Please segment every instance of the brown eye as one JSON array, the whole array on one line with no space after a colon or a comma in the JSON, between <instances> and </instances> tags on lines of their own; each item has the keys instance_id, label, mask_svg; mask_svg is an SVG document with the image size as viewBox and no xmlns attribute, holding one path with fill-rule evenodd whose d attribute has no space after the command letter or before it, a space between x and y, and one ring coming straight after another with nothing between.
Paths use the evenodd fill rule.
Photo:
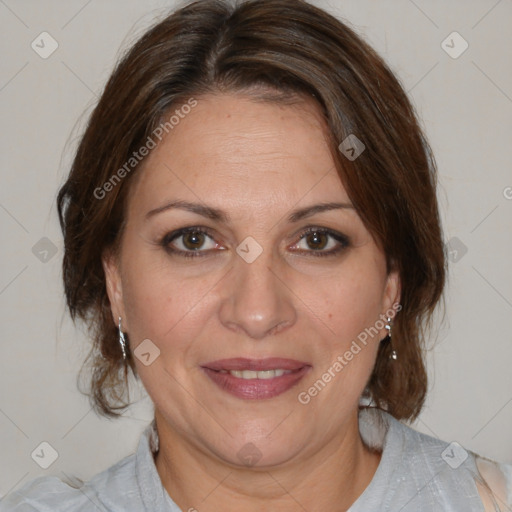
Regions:
<instances>
[{"instance_id":1,"label":"brown eye","mask_svg":"<svg viewBox=\"0 0 512 512\"><path fill-rule=\"evenodd\" d=\"M203 245L205 241L205 237L204 233L198 232L191 232L183 235L182 240L183 238L183 244L186 249L191 250L196 250L200 249Z\"/></svg>"},{"instance_id":2,"label":"brown eye","mask_svg":"<svg viewBox=\"0 0 512 512\"><path fill-rule=\"evenodd\" d=\"M215 241L212 235L204 229L196 228L183 228L168 234L161 240L160 244L164 247L166 251L173 254L177 254L185 256L202 256L210 253L216 249L220 250L224 248Z\"/></svg>"},{"instance_id":3,"label":"brown eye","mask_svg":"<svg viewBox=\"0 0 512 512\"><path fill-rule=\"evenodd\" d=\"M350 239L344 234L324 228L308 228L301 235L297 243L290 247L292 251L311 256L334 256L348 248L350 245Z\"/></svg>"},{"instance_id":4,"label":"brown eye","mask_svg":"<svg viewBox=\"0 0 512 512\"><path fill-rule=\"evenodd\" d=\"M329 239L328 235L326 233L314 231L307 234L305 239L307 244L310 249L317 250L322 250L327 246Z\"/></svg>"}]
</instances>

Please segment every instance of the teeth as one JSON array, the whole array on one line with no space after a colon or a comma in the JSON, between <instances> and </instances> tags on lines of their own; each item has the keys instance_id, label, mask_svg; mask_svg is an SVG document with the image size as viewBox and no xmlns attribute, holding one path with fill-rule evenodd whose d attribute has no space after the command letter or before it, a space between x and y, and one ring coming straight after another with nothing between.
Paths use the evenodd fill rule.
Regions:
<instances>
[{"instance_id":1,"label":"teeth","mask_svg":"<svg viewBox=\"0 0 512 512\"><path fill-rule=\"evenodd\" d=\"M257 371L247 370L234 370L228 371L232 376L248 380L251 379L270 379L291 373L291 370L276 369L274 370ZM224 374L224 371L220 372Z\"/></svg>"}]
</instances>

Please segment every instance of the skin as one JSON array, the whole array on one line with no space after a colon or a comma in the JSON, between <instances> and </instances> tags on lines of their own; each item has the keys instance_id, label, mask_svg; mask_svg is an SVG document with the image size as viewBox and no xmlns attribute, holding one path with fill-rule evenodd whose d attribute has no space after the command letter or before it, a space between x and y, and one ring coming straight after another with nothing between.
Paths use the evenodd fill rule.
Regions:
<instances>
[{"instance_id":1,"label":"skin","mask_svg":"<svg viewBox=\"0 0 512 512\"><path fill-rule=\"evenodd\" d=\"M242 94L198 97L198 104L149 155L130 191L126 223L118 255L105 254L104 265L115 324L121 315L132 353L143 340L150 339L161 353L148 367L135 358L138 373L154 404L161 449L156 456L156 467L166 490L183 510L213 511L224 510L337 511L346 510L368 486L380 461L380 454L369 450L359 437L357 403L374 366L379 341L387 335L384 328L305 406L296 397L319 379L365 328L371 326L399 300L399 279L395 273L387 274L385 256L352 207L319 212L292 223L288 218L292 211L314 205L334 202L350 205L350 200L337 174L326 140L326 127L315 106L304 99L291 106L260 101ZM281 357L307 362L311 367L300 383L277 397L261 400L244 400L219 389L200 368L205 362L232 357L262 358ZM189 258L166 251L161 242L167 233L188 226L208 227L213 238L205 237L201 257ZM168 209L147 217L147 213L178 199L220 209L226 214L227 223L180 209ZM318 247L303 232L306 227L327 228L350 238L346 248L327 235ZM236 253L236 247L250 235L264 250L250 265ZM249 442L262 454L256 464L247 468L236 454ZM168 244L178 249L190 248L190 239L181 237ZM314 255L341 246L341 252L323 257Z\"/></svg>"}]
</instances>

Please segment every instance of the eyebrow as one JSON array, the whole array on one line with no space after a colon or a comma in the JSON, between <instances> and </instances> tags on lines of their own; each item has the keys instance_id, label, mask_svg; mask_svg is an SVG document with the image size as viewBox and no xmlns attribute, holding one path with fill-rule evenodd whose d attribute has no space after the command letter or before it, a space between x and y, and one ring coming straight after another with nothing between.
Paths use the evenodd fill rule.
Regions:
<instances>
[{"instance_id":1,"label":"eyebrow","mask_svg":"<svg viewBox=\"0 0 512 512\"><path fill-rule=\"evenodd\" d=\"M297 210L291 213L288 218L288 222L293 223L311 216L318 213L339 209L350 209L355 210L354 206L349 203L338 203L333 202L329 203L325 203L314 205Z\"/></svg>"},{"instance_id":2,"label":"eyebrow","mask_svg":"<svg viewBox=\"0 0 512 512\"><path fill-rule=\"evenodd\" d=\"M226 213L219 209L201 204L179 200L175 200L150 211L145 215L145 219L147 220L163 212L173 209L179 209L191 212L202 216L212 220L227 223L230 218ZM310 206L293 211L288 217L288 222L294 223L319 213L339 209L355 209L353 205L349 203L342 203L330 202Z\"/></svg>"},{"instance_id":3,"label":"eyebrow","mask_svg":"<svg viewBox=\"0 0 512 512\"><path fill-rule=\"evenodd\" d=\"M227 223L229 217L225 213L218 209L201 204L188 202L189 201L175 200L177 201L172 201L162 206L148 212L145 216L146 220L160 213L173 209L180 209L194 213L216 221Z\"/></svg>"}]
</instances>

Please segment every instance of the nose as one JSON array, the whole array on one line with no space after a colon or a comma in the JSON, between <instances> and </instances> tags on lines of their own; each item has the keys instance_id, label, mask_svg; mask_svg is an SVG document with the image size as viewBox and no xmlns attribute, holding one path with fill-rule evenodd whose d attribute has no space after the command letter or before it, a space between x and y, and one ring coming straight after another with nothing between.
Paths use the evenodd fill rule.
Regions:
<instances>
[{"instance_id":1,"label":"nose","mask_svg":"<svg viewBox=\"0 0 512 512\"><path fill-rule=\"evenodd\" d=\"M221 323L227 328L236 332L240 332L254 339L260 339L288 328L294 324L297 316L293 301L293 294L286 284L284 275L280 275L277 268L272 268L270 258L264 258L265 251L255 262L247 263L241 258L237 259L228 277L229 285L224 289L225 294L221 302L219 313Z\"/></svg>"}]
</instances>

